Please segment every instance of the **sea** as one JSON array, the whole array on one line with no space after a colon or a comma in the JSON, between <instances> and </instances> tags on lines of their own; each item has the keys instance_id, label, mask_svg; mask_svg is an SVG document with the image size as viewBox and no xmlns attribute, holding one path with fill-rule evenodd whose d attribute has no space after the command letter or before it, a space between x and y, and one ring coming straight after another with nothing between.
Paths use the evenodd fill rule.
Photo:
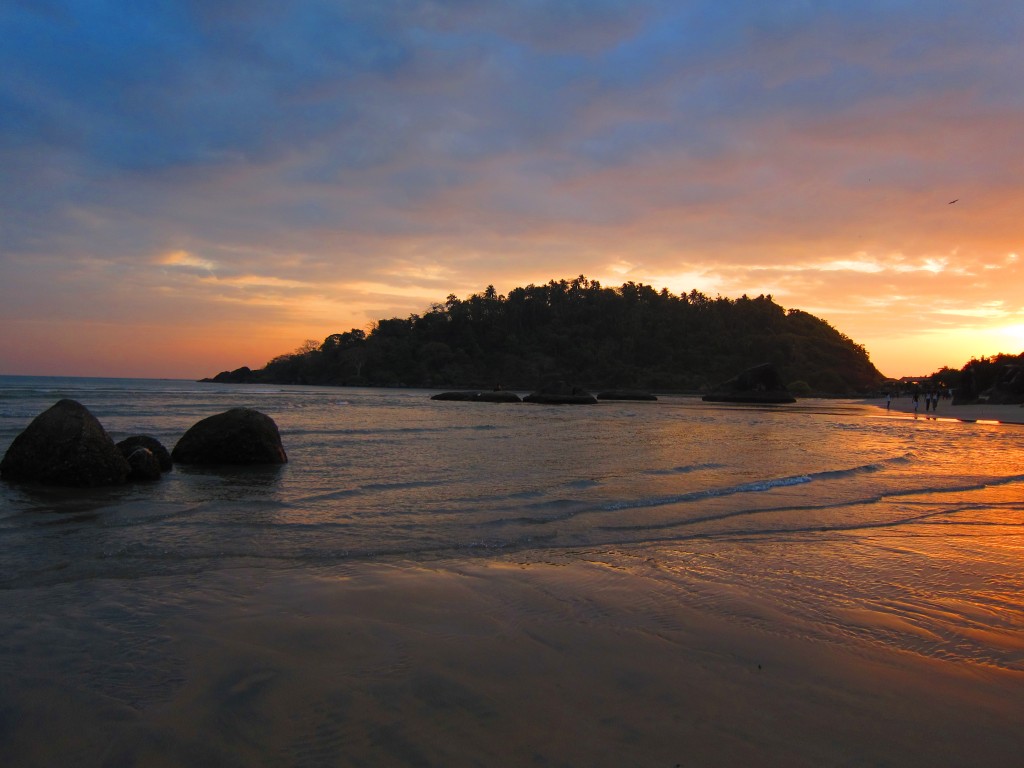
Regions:
<instances>
[{"instance_id":1,"label":"sea","mask_svg":"<svg viewBox=\"0 0 1024 768\"><path fill-rule=\"evenodd\" d=\"M125 725L179 700L194 676L174 649L189 641L199 604L210 622L221 594L237 619L249 611L289 613L289 599L256 593L279 580L346 578L369 572L408 574L585 561L608 569L643 570L652 584L671 585L675 601L722 621L854 648L886 647L910 656L1018 677L1024 669L1024 426L914 417L849 400L806 400L783 406L712 404L693 397L663 394L656 402L603 401L590 407L433 401L426 390L213 384L167 380L1 376L0 381L0 455L35 416L64 397L88 406L115 441L137 434L153 435L169 449L198 420L239 405L257 409L276 421L289 461L280 467L208 468L177 466L158 481L95 489L64 489L0 482L0 673L13 684L0 697L0 755L8 766L74 758L82 764L143 764L143 748L168 756L185 737L169 735L118 742ZM253 734L241 748L227 736L212 753L194 745L167 763L253 764ZM347 763L341 741L263 764L374 764L371 747ZM439 765L445 753L407 743L378 764ZM30 734L50 717L57 731L85 715L91 729L65 741ZM229 685L208 717L247 711ZM275 719L264 711L254 727L273 732ZM377 673L382 679L396 671L384 664Z\"/></svg>"}]
</instances>

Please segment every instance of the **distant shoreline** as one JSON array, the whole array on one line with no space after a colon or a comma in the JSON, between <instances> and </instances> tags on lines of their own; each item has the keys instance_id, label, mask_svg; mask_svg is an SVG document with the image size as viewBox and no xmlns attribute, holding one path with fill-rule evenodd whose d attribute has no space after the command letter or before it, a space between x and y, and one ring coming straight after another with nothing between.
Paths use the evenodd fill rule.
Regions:
<instances>
[{"instance_id":1,"label":"distant shoreline","mask_svg":"<svg viewBox=\"0 0 1024 768\"><path fill-rule=\"evenodd\" d=\"M925 418L941 420L953 420L965 422L996 422L1004 424L1013 424L1024 425L1024 406L1019 405L993 404L952 405L949 400L940 400L936 411L924 411L925 404L922 396L917 413L918 418ZM892 400L889 410L891 412L914 415L914 405L911 397L907 395ZM862 401L866 404L886 410L886 398L873 398Z\"/></svg>"}]
</instances>

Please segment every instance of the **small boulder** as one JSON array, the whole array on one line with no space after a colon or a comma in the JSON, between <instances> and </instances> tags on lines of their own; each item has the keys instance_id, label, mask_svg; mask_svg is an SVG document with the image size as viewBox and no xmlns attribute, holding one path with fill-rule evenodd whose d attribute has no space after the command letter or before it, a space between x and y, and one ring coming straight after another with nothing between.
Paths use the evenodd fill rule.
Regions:
<instances>
[{"instance_id":1,"label":"small boulder","mask_svg":"<svg viewBox=\"0 0 1024 768\"><path fill-rule=\"evenodd\" d=\"M206 465L237 465L282 464L288 462L276 423L269 416L250 408L235 408L204 419L195 424L185 433L172 450L171 457L175 463Z\"/></svg>"},{"instance_id":2,"label":"small boulder","mask_svg":"<svg viewBox=\"0 0 1024 768\"><path fill-rule=\"evenodd\" d=\"M159 440L148 435L133 435L117 443L117 447L127 459L139 447L148 449L157 460L159 468L162 472L170 471L173 465L171 455Z\"/></svg>"},{"instance_id":3,"label":"small boulder","mask_svg":"<svg viewBox=\"0 0 1024 768\"><path fill-rule=\"evenodd\" d=\"M130 468L129 480L151 481L161 479L161 468L157 457L147 448L139 446L134 449L126 458Z\"/></svg>"},{"instance_id":4,"label":"small boulder","mask_svg":"<svg viewBox=\"0 0 1024 768\"><path fill-rule=\"evenodd\" d=\"M124 484L130 472L129 464L99 422L86 407L74 400L63 399L36 417L23 432L14 439L0 464L0 474L6 480L37 482L49 485L76 487L91 487Z\"/></svg>"}]
</instances>

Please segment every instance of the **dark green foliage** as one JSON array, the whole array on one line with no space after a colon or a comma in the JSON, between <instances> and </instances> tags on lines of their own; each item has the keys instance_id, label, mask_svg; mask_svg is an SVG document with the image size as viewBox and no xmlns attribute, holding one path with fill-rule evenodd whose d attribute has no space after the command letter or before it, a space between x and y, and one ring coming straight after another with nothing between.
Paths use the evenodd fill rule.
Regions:
<instances>
[{"instance_id":1,"label":"dark green foliage","mask_svg":"<svg viewBox=\"0 0 1024 768\"><path fill-rule=\"evenodd\" d=\"M329 336L318 348L308 343L294 353L277 357L252 375L257 382L490 389L498 384L507 389L532 389L543 381L558 379L593 388L634 388L665 391L703 391L753 365L773 362L785 381L803 380L814 393L847 394L874 387L883 379L861 347L817 317L797 310L786 311L767 296L712 299L696 291L680 296L633 281L613 289L582 277L517 288L503 297L491 287L462 301L451 294L443 304L435 304L423 315L377 321L369 335L357 330Z\"/></svg>"},{"instance_id":2,"label":"dark green foliage","mask_svg":"<svg viewBox=\"0 0 1024 768\"><path fill-rule=\"evenodd\" d=\"M954 389L954 404L966 404L979 402L1008 403L1024 403L1024 354L1014 355L1000 353L994 356L971 360L958 372L944 367L930 377L932 381Z\"/></svg>"},{"instance_id":3,"label":"dark green foliage","mask_svg":"<svg viewBox=\"0 0 1024 768\"><path fill-rule=\"evenodd\" d=\"M807 383L801 380L790 382L787 386L788 391L796 398L811 396L814 392Z\"/></svg>"}]
</instances>

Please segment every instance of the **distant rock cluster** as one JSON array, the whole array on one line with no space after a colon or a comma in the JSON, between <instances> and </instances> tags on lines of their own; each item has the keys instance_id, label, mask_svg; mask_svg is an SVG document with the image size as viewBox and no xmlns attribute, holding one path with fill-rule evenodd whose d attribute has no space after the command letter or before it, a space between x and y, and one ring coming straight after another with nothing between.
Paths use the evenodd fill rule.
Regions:
<instances>
[{"instance_id":1,"label":"distant rock cluster","mask_svg":"<svg viewBox=\"0 0 1024 768\"><path fill-rule=\"evenodd\" d=\"M546 385L522 398L514 393L501 390L486 391L472 390L443 392L432 396L431 400L451 401L514 403L523 402L545 404L570 405L575 404L595 404L600 400L621 400L656 401L657 397L650 393L637 390L610 390L599 393L596 397L582 388L559 381Z\"/></svg>"},{"instance_id":2,"label":"distant rock cluster","mask_svg":"<svg viewBox=\"0 0 1024 768\"><path fill-rule=\"evenodd\" d=\"M136 434L115 444L101 424L85 406L75 400L63 399L39 415L13 441L0 464L0 475L4 480L70 487L92 487L117 485L133 481L153 481L172 468L174 463L211 466L230 465L284 464L287 459L276 424L270 417L253 409L237 408L203 419L188 430L170 453L155 437Z\"/></svg>"},{"instance_id":3,"label":"distant rock cluster","mask_svg":"<svg viewBox=\"0 0 1024 768\"><path fill-rule=\"evenodd\" d=\"M170 453L154 436L134 435L115 444L101 424L83 404L65 398L37 416L13 441L0 464L0 475L4 480L70 487L91 487L117 485L132 481L155 481L176 464L189 465L280 465L288 461L276 423L269 416L250 408L236 408L202 419L187 430ZM595 404L600 400L657 400L653 394L635 390L610 390L595 396L577 386L556 380L521 399L517 394L499 389L491 391L456 391L437 394L431 399L476 402L562 404ZM704 400L755 403L790 403L794 401L773 365L762 365L749 369L705 396Z\"/></svg>"},{"instance_id":4,"label":"distant rock cluster","mask_svg":"<svg viewBox=\"0 0 1024 768\"><path fill-rule=\"evenodd\" d=\"M482 402L503 403L518 403L523 401L516 393L500 390L483 391L477 390L468 390L466 391L455 391L443 392L432 396L431 400L450 401Z\"/></svg>"},{"instance_id":5,"label":"distant rock cluster","mask_svg":"<svg viewBox=\"0 0 1024 768\"><path fill-rule=\"evenodd\" d=\"M627 390L607 390L598 393L597 398L599 400L647 401L657 401L658 397L653 394L645 391L629 389Z\"/></svg>"}]
</instances>

